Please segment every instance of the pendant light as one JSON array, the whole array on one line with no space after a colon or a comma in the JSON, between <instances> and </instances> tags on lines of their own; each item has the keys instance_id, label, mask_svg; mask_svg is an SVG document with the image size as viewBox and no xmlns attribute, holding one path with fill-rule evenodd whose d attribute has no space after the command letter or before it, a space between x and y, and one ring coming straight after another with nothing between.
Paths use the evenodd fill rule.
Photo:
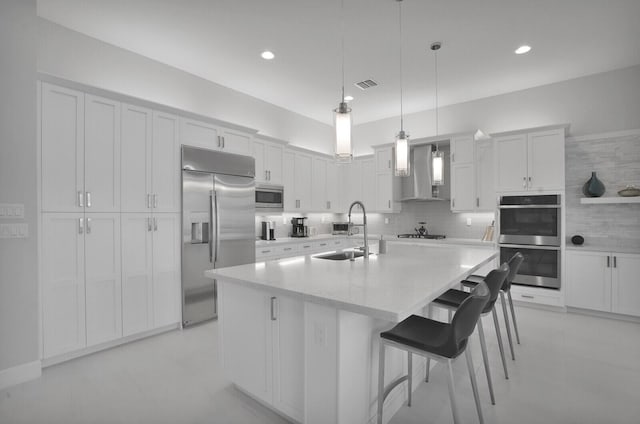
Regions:
<instances>
[{"instance_id":1,"label":"pendant light","mask_svg":"<svg viewBox=\"0 0 640 424\"><path fill-rule=\"evenodd\" d=\"M444 184L444 156L443 152L439 150L437 141L436 144L436 150L432 152L432 168L433 172L432 179L432 185L438 186ZM435 106L436 128L436 138L439 134L438 127L438 75L437 52L441 47L442 42L433 42L430 47L434 53L435 61Z\"/></svg>"},{"instance_id":2,"label":"pendant light","mask_svg":"<svg viewBox=\"0 0 640 424\"><path fill-rule=\"evenodd\" d=\"M395 145L395 175L403 177L410 175L410 158L409 135L403 130L403 78L402 55L402 10L401 8L402 0L396 0L399 4L399 28L400 60L399 66L400 70L400 122L401 124L400 131L395 138L394 147Z\"/></svg>"},{"instance_id":3,"label":"pendant light","mask_svg":"<svg viewBox=\"0 0 640 424\"><path fill-rule=\"evenodd\" d=\"M336 134L335 139L335 157L338 162L348 163L352 161L353 155L351 139L351 131L352 127L351 114L351 108L349 108L345 100L344 89L344 31L344 0L341 0L341 12L342 16L341 27L342 35L341 39L342 61L342 88L341 92L342 96L340 100L338 108L334 110L334 122Z\"/></svg>"}]
</instances>

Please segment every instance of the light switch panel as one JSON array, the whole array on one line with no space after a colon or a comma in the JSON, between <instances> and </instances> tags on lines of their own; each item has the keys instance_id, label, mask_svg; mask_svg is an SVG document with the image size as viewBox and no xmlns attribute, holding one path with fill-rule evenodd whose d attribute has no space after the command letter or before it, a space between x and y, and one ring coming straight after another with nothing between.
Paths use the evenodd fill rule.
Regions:
<instances>
[{"instance_id":1,"label":"light switch panel","mask_svg":"<svg viewBox=\"0 0 640 424\"><path fill-rule=\"evenodd\" d=\"M28 224L24 223L17 223L15 224L0 224L0 239L6 239L29 238L29 231Z\"/></svg>"},{"instance_id":2,"label":"light switch panel","mask_svg":"<svg viewBox=\"0 0 640 424\"><path fill-rule=\"evenodd\" d=\"M16 204L0 203L0 219L24 219L24 204Z\"/></svg>"}]
</instances>

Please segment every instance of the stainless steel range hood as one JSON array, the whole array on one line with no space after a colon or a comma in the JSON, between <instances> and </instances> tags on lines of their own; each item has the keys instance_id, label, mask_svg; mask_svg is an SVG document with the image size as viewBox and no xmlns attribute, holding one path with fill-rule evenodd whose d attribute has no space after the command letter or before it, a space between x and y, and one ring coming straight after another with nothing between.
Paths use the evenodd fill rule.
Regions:
<instances>
[{"instance_id":1,"label":"stainless steel range hood","mask_svg":"<svg viewBox=\"0 0 640 424\"><path fill-rule=\"evenodd\" d=\"M441 201L446 199L433 196L432 173L432 144L424 144L411 147L410 153L411 175L407 177L402 177L401 201Z\"/></svg>"}]
</instances>

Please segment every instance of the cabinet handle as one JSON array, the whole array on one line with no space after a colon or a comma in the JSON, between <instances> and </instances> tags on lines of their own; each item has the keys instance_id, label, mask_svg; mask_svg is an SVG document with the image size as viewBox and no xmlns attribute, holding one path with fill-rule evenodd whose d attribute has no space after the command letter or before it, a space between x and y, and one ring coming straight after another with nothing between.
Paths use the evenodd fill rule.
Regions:
<instances>
[{"instance_id":1,"label":"cabinet handle","mask_svg":"<svg viewBox=\"0 0 640 424\"><path fill-rule=\"evenodd\" d=\"M608 269L610 266L610 256L607 256L607 265L606 265Z\"/></svg>"},{"instance_id":2,"label":"cabinet handle","mask_svg":"<svg viewBox=\"0 0 640 424\"><path fill-rule=\"evenodd\" d=\"M391 160L388 160L388 169L391 169Z\"/></svg>"},{"instance_id":3,"label":"cabinet handle","mask_svg":"<svg viewBox=\"0 0 640 424\"><path fill-rule=\"evenodd\" d=\"M217 136L217 147L220 148L221 146L221 137L219 136Z\"/></svg>"},{"instance_id":4,"label":"cabinet handle","mask_svg":"<svg viewBox=\"0 0 640 424\"><path fill-rule=\"evenodd\" d=\"M388 208L391 209L391 200L388 200Z\"/></svg>"},{"instance_id":5,"label":"cabinet handle","mask_svg":"<svg viewBox=\"0 0 640 424\"><path fill-rule=\"evenodd\" d=\"M158 226L157 219L155 216L153 219L153 230L156 231L158 230Z\"/></svg>"},{"instance_id":6,"label":"cabinet handle","mask_svg":"<svg viewBox=\"0 0 640 424\"><path fill-rule=\"evenodd\" d=\"M268 171L266 170L265 169L264 174L265 181L268 181Z\"/></svg>"},{"instance_id":7,"label":"cabinet handle","mask_svg":"<svg viewBox=\"0 0 640 424\"><path fill-rule=\"evenodd\" d=\"M86 204L87 208L90 208L91 206L91 192L86 192Z\"/></svg>"},{"instance_id":8,"label":"cabinet handle","mask_svg":"<svg viewBox=\"0 0 640 424\"><path fill-rule=\"evenodd\" d=\"M327 201L326 204L326 209L329 210L331 209L330 201Z\"/></svg>"},{"instance_id":9,"label":"cabinet handle","mask_svg":"<svg viewBox=\"0 0 640 424\"><path fill-rule=\"evenodd\" d=\"M152 227L151 218L147 218L147 229L149 232L152 231Z\"/></svg>"},{"instance_id":10,"label":"cabinet handle","mask_svg":"<svg viewBox=\"0 0 640 424\"><path fill-rule=\"evenodd\" d=\"M277 319L276 312L276 302L277 298L275 297L271 297L270 300L270 306L271 320L274 321Z\"/></svg>"},{"instance_id":11,"label":"cabinet handle","mask_svg":"<svg viewBox=\"0 0 640 424\"><path fill-rule=\"evenodd\" d=\"M153 207L156 208L158 207L158 196L157 194L153 194Z\"/></svg>"},{"instance_id":12,"label":"cabinet handle","mask_svg":"<svg viewBox=\"0 0 640 424\"><path fill-rule=\"evenodd\" d=\"M453 197L452 202L452 208L455 208L455 200Z\"/></svg>"},{"instance_id":13,"label":"cabinet handle","mask_svg":"<svg viewBox=\"0 0 640 424\"><path fill-rule=\"evenodd\" d=\"M523 188L526 188L526 183L527 185L526 181L526 177L523 177Z\"/></svg>"},{"instance_id":14,"label":"cabinet handle","mask_svg":"<svg viewBox=\"0 0 640 424\"><path fill-rule=\"evenodd\" d=\"M534 299L534 296L530 295L528 295L522 294L521 297L524 298L530 299Z\"/></svg>"},{"instance_id":15,"label":"cabinet handle","mask_svg":"<svg viewBox=\"0 0 640 424\"><path fill-rule=\"evenodd\" d=\"M300 208L300 200L297 199L296 202L296 208Z\"/></svg>"},{"instance_id":16,"label":"cabinet handle","mask_svg":"<svg viewBox=\"0 0 640 424\"><path fill-rule=\"evenodd\" d=\"M532 186L532 178L530 175L528 178L528 188L531 188Z\"/></svg>"},{"instance_id":17,"label":"cabinet handle","mask_svg":"<svg viewBox=\"0 0 640 424\"><path fill-rule=\"evenodd\" d=\"M283 248L284 251L289 251L293 249L290 247L286 248Z\"/></svg>"},{"instance_id":18,"label":"cabinet handle","mask_svg":"<svg viewBox=\"0 0 640 424\"><path fill-rule=\"evenodd\" d=\"M271 172L272 171L268 170L268 180L271 181Z\"/></svg>"},{"instance_id":19,"label":"cabinet handle","mask_svg":"<svg viewBox=\"0 0 640 424\"><path fill-rule=\"evenodd\" d=\"M151 195L149 192L147 195L147 208L150 209L151 209Z\"/></svg>"},{"instance_id":20,"label":"cabinet handle","mask_svg":"<svg viewBox=\"0 0 640 424\"><path fill-rule=\"evenodd\" d=\"M83 218L79 218L78 223L78 232L79 234L83 234L84 232L84 220Z\"/></svg>"},{"instance_id":21,"label":"cabinet handle","mask_svg":"<svg viewBox=\"0 0 640 424\"><path fill-rule=\"evenodd\" d=\"M613 267L616 268L617 268L617 256L613 256Z\"/></svg>"},{"instance_id":22,"label":"cabinet handle","mask_svg":"<svg viewBox=\"0 0 640 424\"><path fill-rule=\"evenodd\" d=\"M225 148L225 138L226 137L222 136L222 148Z\"/></svg>"},{"instance_id":23,"label":"cabinet handle","mask_svg":"<svg viewBox=\"0 0 640 424\"><path fill-rule=\"evenodd\" d=\"M327 243L320 243L320 246L323 247L327 245Z\"/></svg>"},{"instance_id":24,"label":"cabinet handle","mask_svg":"<svg viewBox=\"0 0 640 424\"><path fill-rule=\"evenodd\" d=\"M476 200L476 207L480 208L479 207L479 197L477 197Z\"/></svg>"},{"instance_id":25,"label":"cabinet handle","mask_svg":"<svg viewBox=\"0 0 640 424\"><path fill-rule=\"evenodd\" d=\"M86 234L91 234L91 218L86 218Z\"/></svg>"},{"instance_id":26,"label":"cabinet handle","mask_svg":"<svg viewBox=\"0 0 640 424\"><path fill-rule=\"evenodd\" d=\"M80 207L84 207L84 198L83 191L79 191L77 192L78 198L78 206Z\"/></svg>"}]
</instances>

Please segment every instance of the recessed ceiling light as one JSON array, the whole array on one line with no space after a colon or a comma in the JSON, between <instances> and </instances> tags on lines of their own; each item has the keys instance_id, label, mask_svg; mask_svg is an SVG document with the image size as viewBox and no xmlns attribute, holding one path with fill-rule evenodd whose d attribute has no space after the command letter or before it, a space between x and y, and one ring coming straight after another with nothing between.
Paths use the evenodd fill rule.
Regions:
<instances>
[{"instance_id":1,"label":"recessed ceiling light","mask_svg":"<svg viewBox=\"0 0 640 424\"><path fill-rule=\"evenodd\" d=\"M354 97L349 95L348 95L344 97L344 101L346 102L350 102L350 101L354 100Z\"/></svg>"},{"instance_id":2,"label":"recessed ceiling light","mask_svg":"<svg viewBox=\"0 0 640 424\"><path fill-rule=\"evenodd\" d=\"M266 50L261 53L261 57L266 60L271 60L275 58L275 56L273 52Z\"/></svg>"},{"instance_id":3,"label":"recessed ceiling light","mask_svg":"<svg viewBox=\"0 0 640 424\"><path fill-rule=\"evenodd\" d=\"M520 55L523 54L528 53L531 49L531 47L527 45L522 45L515 50L515 53Z\"/></svg>"}]
</instances>

